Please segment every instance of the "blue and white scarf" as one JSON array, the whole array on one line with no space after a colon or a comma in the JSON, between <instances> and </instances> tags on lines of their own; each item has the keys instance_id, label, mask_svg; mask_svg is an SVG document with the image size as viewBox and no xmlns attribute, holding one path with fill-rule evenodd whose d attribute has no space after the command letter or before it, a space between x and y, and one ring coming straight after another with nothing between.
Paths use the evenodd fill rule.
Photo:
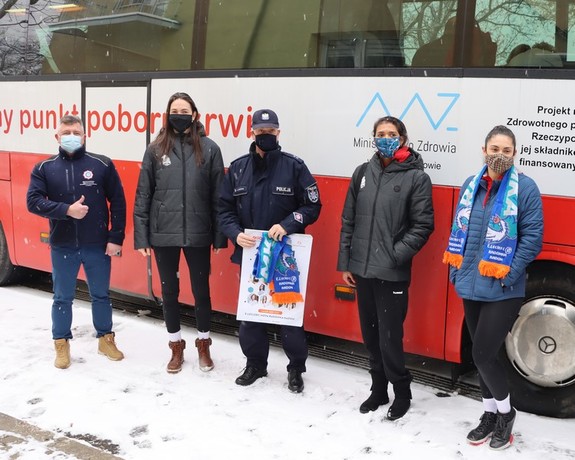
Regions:
<instances>
[{"instance_id":1,"label":"blue and white scarf","mask_svg":"<svg viewBox=\"0 0 575 460\"><path fill-rule=\"evenodd\" d=\"M508 275L515 251L517 242L518 183L518 174L516 169L513 165L503 176L491 213L484 242L482 259L479 264L479 271L481 275L501 279ZM447 250L444 252L443 262L459 269L462 263L465 246L468 234L468 228L471 212L478 188L478 185L485 173L487 165L471 180L463 194L457 207L452 227Z\"/></svg>"}]
</instances>

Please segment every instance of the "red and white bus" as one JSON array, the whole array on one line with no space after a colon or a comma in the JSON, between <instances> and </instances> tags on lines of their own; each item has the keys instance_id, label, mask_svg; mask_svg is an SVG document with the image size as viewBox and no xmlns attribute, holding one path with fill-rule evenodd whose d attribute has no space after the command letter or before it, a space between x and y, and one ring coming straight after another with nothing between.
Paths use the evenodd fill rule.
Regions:
<instances>
[{"instance_id":1,"label":"red and white bus","mask_svg":"<svg viewBox=\"0 0 575 460\"><path fill-rule=\"evenodd\" d=\"M559 417L575 417L575 105L575 5L561 1L456 0L444 1L307 0L246 2L232 0L184 2L164 0L130 1L17 0L0 7L0 163L0 285L13 281L16 266L51 271L46 220L27 212L25 197L33 164L58 151L54 135L59 118L66 113L80 114L86 124L88 150L112 157L120 173L128 201L127 237L122 257L113 259L112 290L143 298L159 297L160 289L156 268L149 274L140 254L133 250L132 211L141 158L148 142L159 132L168 97L176 91L187 91L197 103L207 134L221 146L226 165L249 149L251 114L260 107L272 108L280 115L282 148L303 158L318 181L324 206L319 221L308 229L315 238L306 298L305 330L352 341L361 342L356 304L335 289L343 283L336 267L341 211L351 172L374 152L371 131L376 118L394 114L407 124L411 146L421 154L434 184L435 232L415 260L404 339L406 352L453 363L468 361L469 343L461 303L448 281L447 268L442 262L460 184L481 167L484 136L496 124L507 125L518 137L517 167L536 180L543 194L545 227L543 251L529 269L528 296L501 354L509 370L514 402L519 409ZM237 305L238 269L229 262L230 249L212 257L212 301L216 310L234 315ZM181 301L193 306L193 298L183 269ZM416 51L428 54L425 67L417 66Z\"/></svg>"}]
</instances>

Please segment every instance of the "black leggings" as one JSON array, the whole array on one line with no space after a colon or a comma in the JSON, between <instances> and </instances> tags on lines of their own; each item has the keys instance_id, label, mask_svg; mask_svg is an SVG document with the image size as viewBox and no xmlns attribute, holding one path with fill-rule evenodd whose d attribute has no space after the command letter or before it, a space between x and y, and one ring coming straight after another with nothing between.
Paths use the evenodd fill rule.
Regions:
<instances>
[{"instance_id":1,"label":"black leggings","mask_svg":"<svg viewBox=\"0 0 575 460\"><path fill-rule=\"evenodd\" d=\"M168 333L177 333L180 329L180 314L178 298L180 289L179 282L179 270L180 254L182 250L188 266L192 290L195 301L195 308L198 332L210 332L211 305L209 281L210 267L210 246L205 247L153 247L162 286L162 294L164 319Z\"/></svg>"},{"instance_id":2,"label":"black leggings","mask_svg":"<svg viewBox=\"0 0 575 460\"><path fill-rule=\"evenodd\" d=\"M474 301L463 299L466 323L472 340L472 352L473 360L479 372L479 381L483 399L489 399L494 398L500 401L504 400L509 394L509 388L504 369L498 359L498 353L509 331L516 319L523 302L523 298L514 298L505 300L493 302Z\"/></svg>"}]
</instances>

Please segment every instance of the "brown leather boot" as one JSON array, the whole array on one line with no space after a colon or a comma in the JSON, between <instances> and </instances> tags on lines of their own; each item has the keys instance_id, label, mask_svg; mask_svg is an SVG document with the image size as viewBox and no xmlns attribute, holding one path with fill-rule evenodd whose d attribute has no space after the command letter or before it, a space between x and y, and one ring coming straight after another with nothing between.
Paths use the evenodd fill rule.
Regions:
<instances>
[{"instance_id":1,"label":"brown leather boot","mask_svg":"<svg viewBox=\"0 0 575 460\"><path fill-rule=\"evenodd\" d=\"M186 348L186 344L185 340L181 340L174 342L169 342L169 347L172 351L172 356L167 366L167 373L177 373L181 371L184 360L183 350Z\"/></svg>"},{"instance_id":2,"label":"brown leather boot","mask_svg":"<svg viewBox=\"0 0 575 460\"><path fill-rule=\"evenodd\" d=\"M196 338L195 344L198 350L199 362L200 371L207 372L214 368L214 364L211 358L209 348L212 343L211 338L203 339Z\"/></svg>"}]
</instances>

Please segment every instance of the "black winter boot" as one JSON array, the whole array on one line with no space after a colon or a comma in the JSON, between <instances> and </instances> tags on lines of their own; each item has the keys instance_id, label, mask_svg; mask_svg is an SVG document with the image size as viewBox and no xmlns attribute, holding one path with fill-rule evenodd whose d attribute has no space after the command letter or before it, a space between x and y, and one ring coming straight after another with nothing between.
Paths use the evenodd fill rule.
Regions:
<instances>
[{"instance_id":1,"label":"black winter boot","mask_svg":"<svg viewBox=\"0 0 575 460\"><path fill-rule=\"evenodd\" d=\"M360 413L366 413L377 410L380 406L389 403L389 398L387 392L388 382L384 374L380 372L376 372L372 370L370 372L372 378L371 395L361 404L359 409Z\"/></svg>"},{"instance_id":2,"label":"black winter boot","mask_svg":"<svg viewBox=\"0 0 575 460\"><path fill-rule=\"evenodd\" d=\"M396 420L404 416L410 408L410 403L412 396L410 388L411 379L411 375L408 375L408 377L398 382L393 384L395 396L394 400L388 411L387 416L388 420Z\"/></svg>"}]
</instances>

